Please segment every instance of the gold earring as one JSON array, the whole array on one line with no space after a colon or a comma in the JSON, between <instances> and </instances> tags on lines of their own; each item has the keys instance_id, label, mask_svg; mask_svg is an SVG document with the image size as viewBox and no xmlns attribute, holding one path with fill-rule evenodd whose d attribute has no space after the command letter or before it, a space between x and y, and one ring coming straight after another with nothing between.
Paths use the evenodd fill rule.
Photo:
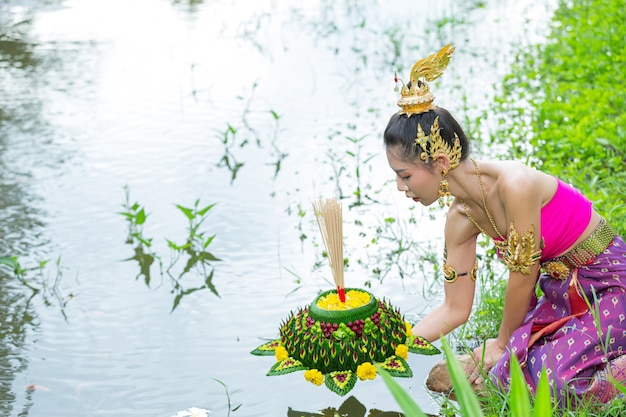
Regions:
<instances>
[{"instance_id":1,"label":"gold earring","mask_svg":"<svg viewBox=\"0 0 626 417\"><path fill-rule=\"evenodd\" d=\"M448 189L449 184L447 180L447 171L444 169L442 169L442 177L439 188L438 193L438 200L440 207L450 206L451 202L450 196L451 195Z\"/></svg>"}]
</instances>

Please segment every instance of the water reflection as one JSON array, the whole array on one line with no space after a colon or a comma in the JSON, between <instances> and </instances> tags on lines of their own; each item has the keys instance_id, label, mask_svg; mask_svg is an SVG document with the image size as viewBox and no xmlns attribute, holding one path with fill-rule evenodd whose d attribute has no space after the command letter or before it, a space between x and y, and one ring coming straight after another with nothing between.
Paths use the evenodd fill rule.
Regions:
<instances>
[{"instance_id":1,"label":"water reflection","mask_svg":"<svg viewBox=\"0 0 626 417\"><path fill-rule=\"evenodd\" d=\"M18 256L31 256L41 242L36 232L42 225L38 218L39 211L33 206L33 199L29 189L29 172L17 164L11 151L14 145L11 135L20 130L19 122L27 122L23 127L32 126L38 116L38 107L29 100L20 103L15 98L15 80L24 77L36 70L42 61L35 55L33 43L27 39L33 17L28 12L17 16L7 10L7 4L0 6L0 228L0 255L5 261L0 268L0 415L11 415L20 391L13 390L14 377L28 368L29 358L24 353L28 334L39 326L36 309L31 305L38 292L36 287L21 287L14 272L22 272L22 280L29 279L17 264ZM32 402L27 390L26 400L21 412L27 414ZM32 121L23 116L23 109L34 109Z\"/></svg>"},{"instance_id":2,"label":"water reflection","mask_svg":"<svg viewBox=\"0 0 626 417\"><path fill-rule=\"evenodd\" d=\"M24 371L28 367L29 359L21 353L25 347L27 332L39 326L35 311L31 305L33 294L29 297L9 290L7 283L8 277L0 271L0 415L10 415L13 409L13 404L17 398L16 392L12 388L14 377L17 373Z\"/></svg>"},{"instance_id":3,"label":"water reflection","mask_svg":"<svg viewBox=\"0 0 626 417\"><path fill-rule=\"evenodd\" d=\"M175 6L180 8L186 11L190 14L192 15L197 12L199 7L204 3L204 0L172 0L172 4Z\"/></svg>"},{"instance_id":4,"label":"water reflection","mask_svg":"<svg viewBox=\"0 0 626 417\"><path fill-rule=\"evenodd\" d=\"M294 410L290 407L287 413L287 417L355 417L379 417L402 417L405 415L396 411L383 411L376 409L371 409L367 413L367 408L357 399L353 396L349 396L338 408L332 407L328 407L317 412L298 411Z\"/></svg>"}]
</instances>

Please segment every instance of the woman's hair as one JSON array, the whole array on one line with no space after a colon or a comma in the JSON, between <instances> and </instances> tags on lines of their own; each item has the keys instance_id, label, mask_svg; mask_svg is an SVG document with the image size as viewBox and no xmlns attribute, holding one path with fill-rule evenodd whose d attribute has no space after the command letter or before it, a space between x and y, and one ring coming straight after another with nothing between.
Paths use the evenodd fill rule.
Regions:
<instances>
[{"instance_id":1,"label":"woman's hair","mask_svg":"<svg viewBox=\"0 0 626 417\"><path fill-rule=\"evenodd\" d=\"M470 150L469 140L460 125L448 111L440 107L433 106L431 110L423 113L408 115L398 113L394 114L389 121L384 133L384 144L387 149L393 149L399 158L409 163L414 163L418 160L421 160L422 148L415 141L417 134L418 124L420 125L425 135L430 135L431 127L438 116L439 118L440 136L452 147L455 139L455 134L459 139L461 147L461 161L466 159L469 156ZM430 166L432 162L430 159L425 164Z\"/></svg>"}]
</instances>

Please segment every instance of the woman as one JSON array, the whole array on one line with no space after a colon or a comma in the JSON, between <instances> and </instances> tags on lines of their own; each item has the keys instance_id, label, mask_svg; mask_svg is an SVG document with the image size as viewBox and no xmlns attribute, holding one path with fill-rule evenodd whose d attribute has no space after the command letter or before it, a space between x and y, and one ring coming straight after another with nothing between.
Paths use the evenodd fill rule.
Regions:
<instances>
[{"instance_id":1,"label":"woman","mask_svg":"<svg viewBox=\"0 0 626 417\"><path fill-rule=\"evenodd\" d=\"M465 368L471 383L480 383L483 377L478 370L489 371L490 379L503 387L509 386L510 355L516 354L530 388L536 388L542 368L546 368L558 399L569 393L579 397L592 395L606 403L617 394L605 375L609 372L619 381L626 381L626 244L593 208L592 203L575 189L556 178L517 162L505 161L477 161L469 157L469 142L463 130L449 112L432 104L434 99L427 84L442 74L454 49L448 45L439 52L417 62L412 70L410 83L402 86L399 112L391 117L384 134L388 163L397 176L397 188L409 198L426 206L438 201L441 206L449 206L444 229L444 302L413 327L413 333L434 341L466 322L470 315L475 291L477 237L481 233L491 238L509 272L502 321L497 338L488 340L472 352L475 363ZM543 295L537 300L535 286L540 285Z\"/></svg>"}]
</instances>

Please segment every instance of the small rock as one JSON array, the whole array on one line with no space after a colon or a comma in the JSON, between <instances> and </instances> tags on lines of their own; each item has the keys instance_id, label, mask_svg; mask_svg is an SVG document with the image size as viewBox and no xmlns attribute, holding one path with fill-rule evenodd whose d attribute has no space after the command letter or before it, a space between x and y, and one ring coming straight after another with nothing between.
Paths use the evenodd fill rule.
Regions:
<instances>
[{"instance_id":1,"label":"small rock","mask_svg":"<svg viewBox=\"0 0 626 417\"><path fill-rule=\"evenodd\" d=\"M437 363L431 370L426 381L426 387L431 391L453 396L453 386L445 359ZM472 362L471 355L461 355L456 357L461 364ZM471 384L475 392L479 392L484 391L485 387L484 381L479 384Z\"/></svg>"}]
</instances>

